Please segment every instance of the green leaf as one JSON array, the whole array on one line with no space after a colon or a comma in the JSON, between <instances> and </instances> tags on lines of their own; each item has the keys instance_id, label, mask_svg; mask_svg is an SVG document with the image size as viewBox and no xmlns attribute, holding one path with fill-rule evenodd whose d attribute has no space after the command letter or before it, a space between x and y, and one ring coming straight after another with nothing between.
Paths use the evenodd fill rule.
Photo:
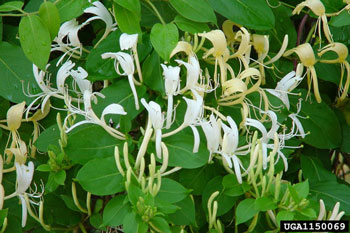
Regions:
<instances>
[{"instance_id":1,"label":"green leaf","mask_svg":"<svg viewBox=\"0 0 350 233\"><path fill-rule=\"evenodd\" d=\"M334 181L336 181L336 177L334 174L323 167L322 163L319 158L311 156L306 156L302 155L301 158L301 165L303 173L304 178L308 179L309 180L311 184L315 182Z\"/></svg>"},{"instance_id":2,"label":"green leaf","mask_svg":"<svg viewBox=\"0 0 350 233\"><path fill-rule=\"evenodd\" d=\"M174 48L176 47L179 37L179 35L177 27L173 23L165 24L165 25L157 23L152 28L150 38L153 46L161 58L162 58L166 61L168 61L171 53Z\"/></svg>"},{"instance_id":3,"label":"green leaf","mask_svg":"<svg viewBox=\"0 0 350 233\"><path fill-rule=\"evenodd\" d=\"M57 36L60 26L60 17L59 12L55 4L46 1L42 3L39 9L39 15L43 23L45 24L48 29L50 33L51 39L52 40Z\"/></svg>"},{"instance_id":4,"label":"green leaf","mask_svg":"<svg viewBox=\"0 0 350 233\"><path fill-rule=\"evenodd\" d=\"M225 189L224 193L225 195L233 197L242 195L243 194L250 189L250 186L245 182L241 183L243 184L238 183L236 176L234 174L231 174L224 176L222 183L222 184Z\"/></svg>"},{"instance_id":5,"label":"green leaf","mask_svg":"<svg viewBox=\"0 0 350 233\"><path fill-rule=\"evenodd\" d=\"M148 223L144 222L138 222L137 232L140 233L147 233L148 231Z\"/></svg>"},{"instance_id":6,"label":"green leaf","mask_svg":"<svg viewBox=\"0 0 350 233\"><path fill-rule=\"evenodd\" d=\"M0 5L0 12L6 12L10 11L21 10L24 4L23 2L19 1L11 1L9 2L5 2L4 4Z\"/></svg>"},{"instance_id":7,"label":"green leaf","mask_svg":"<svg viewBox=\"0 0 350 233\"><path fill-rule=\"evenodd\" d=\"M90 124L90 125L73 130L68 136L68 143L65 151L68 156L71 160L80 164L84 164L92 159L99 158L113 157L114 153L114 147L119 144L121 144L121 142L110 135L100 126ZM90 133L93 132L93 134Z\"/></svg>"},{"instance_id":8,"label":"green leaf","mask_svg":"<svg viewBox=\"0 0 350 233\"><path fill-rule=\"evenodd\" d=\"M350 126L345 123L343 123L342 125L343 141L342 139L341 151L346 153L350 153L350 143L348 143L350 140Z\"/></svg>"},{"instance_id":9,"label":"green leaf","mask_svg":"<svg viewBox=\"0 0 350 233\"><path fill-rule=\"evenodd\" d=\"M159 232L166 233L171 233L170 228L168 223L164 218L160 217L153 217L150 222L156 227L161 231Z\"/></svg>"},{"instance_id":10,"label":"green leaf","mask_svg":"<svg viewBox=\"0 0 350 233\"><path fill-rule=\"evenodd\" d=\"M196 33L207 32L211 30L207 24L195 22L187 19L179 15L177 15L174 20L174 21L176 24L182 31L187 32L194 34Z\"/></svg>"},{"instance_id":11,"label":"green leaf","mask_svg":"<svg viewBox=\"0 0 350 233\"><path fill-rule=\"evenodd\" d=\"M54 173L54 179L56 183L60 185L64 185L64 183L66 179L66 174L65 170L61 170L59 171Z\"/></svg>"},{"instance_id":12,"label":"green leaf","mask_svg":"<svg viewBox=\"0 0 350 233\"><path fill-rule=\"evenodd\" d=\"M92 4L88 2L90 1L82 0L61 0L57 2L56 6L58 9L60 16L62 22L65 22L77 17L83 14L85 9L91 5Z\"/></svg>"},{"instance_id":13,"label":"green leaf","mask_svg":"<svg viewBox=\"0 0 350 233\"><path fill-rule=\"evenodd\" d=\"M207 0L193 0L189 1L185 0L169 0L170 3L176 10L180 15L190 20L197 22L209 22L216 23L216 17L214 12Z\"/></svg>"},{"instance_id":14,"label":"green leaf","mask_svg":"<svg viewBox=\"0 0 350 233\"><path fill-rule=\"evenodd\" d=\"M280 225L280 221L284 220L287 221L294 220L294 213L289 211L281 210L283 211L278 212L278 213L276 217L277 223L279 227Z\"/></svg>"},{"instance_id":15,"label":"green leaf","mask_svg":"<svg viewBox=\"0 0 350 233\"><path fill-rule=\"evenodd\" d=\"M22 17L19 26L19 35L22 48L26 57L30 60L42 70L44 70L48 62L50 54L51 44L51 39L49 31L42 21L39 16L35 15L30 15Z\"/></svg>"},{"instance_id":16,"label":"green leaf","mask_svg":"<svg viewBox=\"0 0 350 233\"><path fill-rule=\"evenodd\" d=\"M111 158L107 158L95 159L90 161L83 166L79 171L77 175L77 179L84 189L89 192L96 195L110 195L124 190L123 176L119 173L116 167L114 157L109 157Z\"/></svg>"},{"instance_id":17,"label":"green leaf","mask_svg":"<svg viewBox=\"0 0 350 233\"><path fill-rule=\"evenodd\" d=\"M154 50L146 59L143 63L142 68L142 74L144 82L150 89L161 92L163 96L164 94L165 96L165 90L164 77L163 79L160 63L160 59L156 51Z\"/></svg>"},{"instance_id":18,"label":"green leaf","mask_svg":"<svg viewBox=\"0 0 350 233\"><path fill-rule=\"evenodd\" d=\"M231 209L235 204L238 198L236 197L232 197L224 195L225 189L222 185L223 176L216 176L208 182L204 190L203 189L202 200L202 208L205 210L206 214L208 211L207 206L209 197L214 193L214 192L219 191L219 195L214 199L218 203L218 207L217 216L219 216L223 215L229 211L231 210Z\"/></svg>"},{"instance_id":19,"label":"green leaf","mask_svg":"<svg viewBox=\"0 0 350 233\"><path fill-rule=\"evenodd\" d=\"M254 205L256 210L258 211L262 211L273 210L277 208L277 206L271 198L267 197L260 197L256 199Z\"/></svg>"},{"instance_id":20,"label":"green leaf","mask_svg":"<svg viewBox=\"0 0 350 233\"><path fill-rule=\"evenodd\" d=\"M312 98L312 104L308 101L302 102L301 109L299 115L304 117L309 116L306 119L300 118L299 119L303 126L305 132L310 131L310 134L306 136L303 140L304 142L317 148L324 149L329 149L339 147L341 143L341 130L340 125L338 119L336 115L333 111L324 101L318 104L316 104L315 98ZM290 103L295 106L299 97L294 97L289 98L295 100ZM306 90L299 90L304 98L306 95Z\"/></svg>"},{"instance_id":21,"label":"green leaf","mask_svg":"<svg viewBox=\"0 0 350 233\"><path fill-rule=\"evenodd\" d=\"M295 184L294 187L300 198L307 198L307 197L309 193L309 183L307 179L306 181Z\"/></svg>"},{"instance_id":22,"label":"green leaf","mask_svg":"<svg viewBox=\"0 0 350 233\"><path fill-rule=\"evenodd\" d=\"M141 7L140 0L114 0L114 2L115 2L123 7L137 15L139 19L141 16Z\"/></svg>"},{"instance_id":23,"label":"green leaf","mask_svg":"<svg viewBox=\"0 0 350 233\"><path fill-rule=\"evenodd\" d=\"M48 151L48 147L50 144L53 145L59 146L58 140L60 139L60 132L57 125L52 125L40 134L38 138L35 142L35 145L39 151L46 152Z\"/></svg>"},{"instance_id":24,"label":"green leaf","mask_svg":"<svg viewBox=\"0 0 350 233\"><path fill-rule=\"evenodd\" d=\"M126 233L133 233L137 232L138 223L136 219L135 213L131 212L129 213L127 213L123 220L123 232Z\"/></svg>"},{"instance_id":25,"label":"green leaf","mask_svg":"<svg viewBox=\"0 0 350 233\"><path fill-rule=\"evenodd\" d=\"M248 198L240 202L237 207L235 211L236 219L236 225L246 222L255 216L258 212L259 211L254 208L255 204L255 200L253 199Z\"/></svg>"},{"instance_id":26,"label":"green leaf","mask_svg":"<svg viewBox=\"0 0 350 233\"><path fill-rule=\"evenodd\" d=\"M175 204L180 208L174 214L170 214L169 217L169 219L176 225L195 225L196 222L195 217L195 206L193 201L191 197L189 196L188 195L185 199Z\"/></svg>"},{"instance_id":27,"label":"green leaf","mask_svg":"<svg viewBox=\"0 0 350 233\"><path fill-rule=\"evenodd\" d=\"M176 203L182 200L187 196L188 192L181 184L171 179L167 178L162 178L161 187L159 192L156 197L158 199L165 201L169 203Z\"/></svg>"},{"instance_id":28,"label":"green leaf","mask_svg":"<svg viewBox=\"0 0 350 233\"><path fill-rule=\"evenodd\" d=\"M10 44L6 42L0 42L0 79L1 83L0 88L0 95L6 99L12 102L18 103L24 100L29 103L34 99L27 96L25 96L22 90L22 84L24 88L25 87L29 86L29 92L34 93L39 89L35 81L33 74L33 68L32 64L25 56L21 48L17 46Z\"/></svg>"},{"instance_id":29,"label":"green leaf","mask_svg":"<svg viewBox=\"0 0 350 233\"><path fill-rule=\"evenodd\" d=\"M271 9L267 4L265 0L213 0L209 0L209 2L215 11L225 17L234 22L243 26L251 29L262 30L266 30L274 28L275 22L275 18L273 13Z\"/></svg>"},{"instance_id":30,"label":"green leaf","mask_svg":"<svg viewBox=\"0 0 350 233\"><path fill-rule=\"evenodd\" d=\"M306 208L306 209L301 210L300 214L304 215L305 216L310 218L311 219L315 219L317 217L316 212L314 209L310 208Z\"/></svg>"},{"instance_id":31,"label":"green leaf","mask_svg":"<svg viewBox=\"0 0 350 233\"><path fill-rule=\"evenodd\" d=\"M115 17L118 23L118 25L121 31L129 34L133 34L138 33L140 38L142 34L142 33L140 25L140 16L133 12L116 3L114 3L115 15Z\"/></svg>"},{"instance_id":32,"label":"green leaf","mask_svg":"<svg viewBox=\"0 0 350 233\"><path fill-rule=\"evenodd\" d=\"M133 206L137 206L136 205L139 200L139 197L144 197L144 194L141 189L137 186L133 184L130 184L128 188L128 198L130 202Z\"/></svg>"},{"instance_id":33,"label":"green leaf","mask_svg":"<svg viewBox=\"0 0 350 233\"><path fill-rule=\"evenodd\" d=\"M66 206L70 209L77 212L81 212L80 211L76 206L72 197L67 195L62 195L64 194L60 195L61 199L65 202Z\"/></svg>"},{"instance_id":34,"label":"green leaf","mask_svg":"<svg viewBox=\"0 0 350 233\"><path fill-rule=\"evenodd\" d=\"M126 197L125 195L117 195L107 203L106 207L104 208L103 215L103 224L104 226L108 226L115 227L121 225L123 222L124 217L129 213L133 211L132 210L129 203L127 202L125 203L124 201Z\"/></svg>"},{"instance_id":35,"label":"green leaf","mask_svg":"<svg viewBox=\"0 0 350 233\"><path fill-rule=\"evenodd\" d=\"M2 226L6 217L7 217L8 213L8 209L1 209L0 212L0 226Z\"/></svg>"},{"instance_id":36,"label":"green leaf","mask_svg":"<svg viewBox=\"0 0 350 233\"><path fill-rule=\"evenodd\" d=\"M169 153L169 161L168 166L178 166L184 168L197 168L202 166L207 163L209 157L209 153L205 145L206 144L201 143L198 150L198 153L193 153L193 136L188 134L182 133L178 133L177 135L171 136L164 139L163 142L167 145Z\"/></svg>"},{"instance_id":37,"label":"green leaf","mask_svg":"<svg viewBox=\"0 0 350 233\"><path fill-rule=\"evenodd\" d=\"M320 79L336 84L338 86L340 82L341 72L341 68L339 64L332 64L318 63L316 64L315 65L315 69L317 73L317 77ZM327 59L326 54L321 58Z\"/></svg>"},{"instance_id":38,"label":"green leaf","mask_svg":"<svg viewBox=\"0 0 350 233\"><path fill-rule=\"evenodd\" d=\"M335 16L332 17L329 23L331 25L335 27L340 27L350 25L350 15L347 10L343 10L339 15Z\"/></svg>"},{"instance_id":39,"label":"green leaf","mask_svg":"<svg viewBox=\"0 0 350 233\"><path fill-rule=\"evenodd\" d=\"M120 51L119 40L121 33L119 29L113 32L105 39L99 44L97 48L92 49L90 53L87 58L85 66L86 70L89 74L88 79L92 81L105 80L110 80L120 76L115 71L114 63L114 59L102 59L101 54L108 52L116 52Z\"/></svg>"},{"instance_id":40,"label":"green leaf","mask_svg":"<svg viewBox=\"0 0 350 233\"><path fill-rule=\"evenodd\" d=\"M301 200L299 196L294 187L295 186L293 186L289 184L288 185L288 190L290 194L294 201L295 202L298 204L299 204Z\"/></svg>"},{"instance_id":41,"label":"green leaf","mask_svg":"<svg viewBox=\"0 0 350 233\"><path fill-rule=\"evenodd\" d=\"M36 169L37 171L46 172L50 172L51 170L50 166L47 164L43 164L39 165Z\"/></svg>"}]
</instances>

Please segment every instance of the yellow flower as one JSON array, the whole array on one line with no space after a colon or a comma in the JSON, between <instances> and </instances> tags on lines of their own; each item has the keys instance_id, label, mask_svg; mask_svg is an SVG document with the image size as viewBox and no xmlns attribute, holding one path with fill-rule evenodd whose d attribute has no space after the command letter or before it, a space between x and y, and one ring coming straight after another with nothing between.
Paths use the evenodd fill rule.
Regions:
<instances>
[{"instance_id":1,"label":"yellow flower","mask_svg":"<svg viewBox=\"0 0 350 233\"><path fill-rule=\"evenodd\" d=\"M341 64L341 77L339 85L339 93L341 93L339 98L338 103L342 101L346 98L349 89L350 81L350 66L347 60L346 59L348 55L348 49L345 45L341 43L336 42L331 44L330 44L321 49L321 50L318 54L320 57L327 52L331 51L336 53L338 56L338 58L329 60L320 60L320 62L325 63L332 64L337 63ZM347 78L344 86L343 84L344 70L345 68L347 72Z\"/></svg>"},{"instance_id":2,"label":"yellow flower","mask_svg":"<svg viewBox=\"0 0 350 233\"><path fill-rule=\"evenodd\" d=\"M312 48L310 44L309 43L305 43L300 45L295 48L289 50L284 53L284 56L288 56L292 54L292 53L296 53L298 56L301 62L302 66L305 66L307 69L307 74L308 86L309 90L308 91L308 95L309 95L311 88L311 84L313 84L314 94L317 102L319 103L322 101L321 98L318 87L318 83L316 71L314 67L315 63L317 62Z\"/></svg>"}]
</instances>

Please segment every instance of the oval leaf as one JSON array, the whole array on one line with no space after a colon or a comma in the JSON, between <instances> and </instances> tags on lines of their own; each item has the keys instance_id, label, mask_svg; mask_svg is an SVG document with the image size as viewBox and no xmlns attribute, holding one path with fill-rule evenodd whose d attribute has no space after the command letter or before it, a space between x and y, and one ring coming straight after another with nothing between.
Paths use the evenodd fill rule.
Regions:
<instances>
[{"instance_id":1,"label":"oval leaf","mask_svg":"<svg viewBox=\"0 0 350 233\"><path fill-rule=\"evenodd\" d=\"M35 15L30 15L22 17L19 26L19 35L22 48L26 56L30 60L37 66L42 70L45 70L46 65L48 62L50 53L51 45L51 39L49 31L42 21L39 16Z\"/></svg>"},{"instance_id":2,"label":"oval leaf","mask_svg":"<svg viewBox=\"0 0 350 233\"><path fill-rule=\"evenodd\" d=\"M42 20L42 21L46 26L48 29L50 33L51 39L52 40L56 37L60 27L60 17L59 12L56 6L51 2L46 2L46 1L42 3L39 9L39 15Z\"/></svg>"},{"instance_id":3,"label":"oval leaf","mask_svg":"<svg viewBox=\"0 0 350 233\"><path fill-rule=\"evenodd\" d=\"M106 158L92 160L85 164L79 171L77 175L77 179L84 189L89 192L96 195L110 195L119 192L123 191L124 188L123 177L118 171L116 167L114 157Z\"/></svg>"},{"instance_id":4,"label":"oval leaf","mask_svg":"<svg viewBox=\"0 0 350 233\"><path fill-rule=\"evenodd\" d=\"M255 200L253 199L245 199L239 203L236 209L236 225L243 223L249 220L259 212L254 208L255 204Z\"/></svg>"},{"instance_id":5,"label":"oval leaf","mask_svg":"<svg viewBox=\"0 0 350 233\"><path fill-rule=\"evenodd\" d=\"M236 23L248 28L252 29L261 30L267 30L273 28L275 24L275 18L273 12L267 4L265 0L213 0L209 0L209 2L215 11L225 17Z\"/></svg>"},{"instance_id":6,"label":"oval leaf","mask_svg":"<svg viewBox=\"0 0 350 233\"><path fill-rule=\"evenodd\" d=\"M188 19L193 21L200 22L211 22L216 23L216 17L214 12L212 8L209 3L205 0L190 0L192 1L184 0L170 0L170 4L174 7L179 14Z\"/></svg>"},{"instance_id":7,"label":"oval leaf","mask_svg":"<svg viewBox=\"0 0 350 233\"><path fill-rule=\"evenodd\" d=\"M18 10L22 9L22 8L24 4L23 2L19 1L9 1L11 2L7 2L1 5L0 6L0 12L5 12Z\"/></svg>"},{"instance_id":8,"label":"oval leaf","mask_svg":"<svg viewBox=\"0 0 350 233\"><path fill-rule=\"evenodd\" d=\"M162 58L167 61L168 61L171 53L174 48L175 48L178 41L179 36L177 27L172 23L167 24L163 25L158 23L153 26L151 32L150 39L151 37L151 42L153 46L161 58Z\"/></svg>"}]
</instances>

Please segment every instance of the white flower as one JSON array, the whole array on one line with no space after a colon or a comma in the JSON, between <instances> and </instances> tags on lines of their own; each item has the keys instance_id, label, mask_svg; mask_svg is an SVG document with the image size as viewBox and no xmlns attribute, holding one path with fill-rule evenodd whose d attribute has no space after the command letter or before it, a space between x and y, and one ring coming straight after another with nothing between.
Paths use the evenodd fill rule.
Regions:
<instances>
[{"instance_id":1,"label":"white flower","mask_svg":"<svg viewBox=\"0 0 350 233\"><path fill-rule=\"evenodd\" d=\"M180 76L179 78L180 68L178 67L166 66L162 63L161 65L163 69L163 73L165 81L165 91L168 99L167 114L166 124L166 128L169 129L171 125L172 114L173 108L173 96L176 95L180 88Z\"/></svg>"},{"instance_id":2,"label":"white flower","mask_svg":"<svg viewBox=\"0 0 350 233\"><path fill-rule=\"evenodd\" d=\"M198 86L198 80L200 76L200 67L198 59L194 56L190 56L189 59L189 63L180 60L176 60L176 62L185 66L187 70L186 85L184 89L180 92L183 92L187 90L192 89L199 91L203 89Z\"/></svg>"},{"instance_id":3,"label":"white flower","mask_svg":"<svg viewBox=\"0 0 350 233\"><path fill-rule=\"evenodd\" d=\"M199 142L200 144L200 139L198 131L195 126L200 120L200 118L203 108L203 99L195 90L191 90L195 97L195 100L186 98L187 97L183 97L187 104L187 109L184 118L183 126L190 126L193 132L194 136L194 146L193 151L194 153L198 152Z\"/></svg>"},{"instance_id":4,"label":"white flower","mask_svg":"<svg viewBox=\"0 0 350 233\"><path fill-rule=\"evenodd\" d=\"M96 115L93 110L91 105L91 101L94 97L95 98L94 94L87 90L85 90L83 95L84 103L84 110L82 110L76 107L70 103L67 103L68 109L71 113L66 117L65 122L67 121L69 116L72 114L77 114L81 115L85 117L85 120L79 122L74 124L70 128L66 129L66 133L70 132L70 131L79 126L88 123L100 125L102 127L109 133L114 136L118 138L123 138L123 135L118 131L110 127L109 127L104 118L105 115L110 114L125 115L127 114L122 106L118 104L111 104L106 107L103 111L100 118L96 116ZM101 94L99 93L94 93L96 94L101 96Z\"/></svg>"},{"instance_id":5,"label":"white flower","mask_svg":"<svg viewBox=\"0 0 350 233\"><path fill-rule=\"evenodd\" d=\"M90 92L92 92L92 85L90 81L86 79L88 75L88 74L82 67L78 67L77 70L71 70L70 74L71 74L72 78L73 77L77 84L82 94L83 93L87 90Z\"/></svg>"},{"instance_id":6,"label":"white flower","mask_svg":"<svg viewBox=\"0 0 350 233\"><path fill-rule=\"evenodd\" d=\"M99 20L99 19L105 22L106 26L105 32L100 40L95 46L95 47L112 31L116 30L116 22L114 25L113 20L113 19L111 15L104 5L100 2L98 1L94 1L92 6L84 10L84 13L89 13L95 15L87 20L85 23L85 24L90 22L94 20Z\"/></svg>"},{"instance_id":7,"label":"white flower","mask_svg":"<svg viewBox=\"0 0 350 233\"><path fill-rule=\"evenodd\" d=\"M289 114L289 118L291 118L293 122L291 132L289 135L289 138L296 136L300 136L304 139L307 134L306 134L302 125L299 119L297 118L299 117L304 118L298 115L300 113L301 109L301 103L302 99L299 99L299 101L297 105L297 112L295 113ZM299 131L299 135L298 133Z\"/></svg>"},{"instance_id":8,"label":"white flower","mask_svg":"<svg viewBox=\"0 0 350 233\"><path fill-rule=\"evenodd\" d=\"M63 64L58 71L57 74L56 82L58 90L61 94L64 94L65 92L65 81L68 76L70 76L71 72L71 70L75 65L76 64L69 60Z\"/></svg>"},{"instance_id":9,"label":"white flower","mask_svg":"<svg viewBox=\"0 0 350 233\"><path fill-rule=\"evenodd\" d=\"M119 41L121 50L126 50L132 48L132 49L136 48L138 39L138 34L132 34L130 35L126 33L123 33L120 37Z\"/></svg>"},{"instance_id":10,"label":"white flower","mask_svg":"<svg viewBox=\"0 0 350 233\"><path fill-rule=\"evenodd\" d=\"M209 162L211 159L212 153L213 153L217 152L220 145L221 137L221 129L219 123L215 118L213 114L210 117L210 121L203 121L201 122L201 126L205 134L207 141L207 147L210 152Z\"/></svg>"},{"instance_id":11,"label":"white flower","mask_svg":"<svg viewBox=\"0 0 350 233\"><path fill-rule=\"evenodd\" d=\"M142 98L141 101L141 102L147 110L149 114L149 119L151 120L154 130L155 128L156 144L156 153L158 158L161 158L161 143L162 131L161 131L163 126L164 118L163 114L162 114L160 105L155 102L151 101L147 104L146 100Z\"/></svg>"},{"instance_id":12,"label":"white flower","mask_svg":"<svg viewBox=\"0 0 350 233\"><path fill-rule=\"evenodd\" d=\"M237 179L239 183L242 183L242 179L241 168L244 169L244 168L240 160L235 154L236 151L238 146L239 139L239 135L237 126L233 119L229 116L227 118L228 124L229 122L230 127L226 126L223 122L222 127L224 131L224 134L222 142L222 149L220 153L224 158L228 164L230 168L234 167L234 169Z\"/></svg>"},{"instance_id":13,"label":"white flower","mask_svg":"<svg viewBox=\"0 0 350 233\"><path fill-rule=\"evenodd\" d=\"M16 190L14 194L10 195L11 196L15 196L16 195L20 198L22 207L22 227L25 227L27 218L27 207L24 195L26 194L26 192L30 185L32 181L34 170L34 166L33 162L29 162L27 167L25 164L20 165L20 164L16 162L15 164L16 168L16 177L17 175L16 182Z\"/></svg>"},{"instance_id":14,"label":"white flower","mask_svg":"<svg viewBox=\"0 0 350 233\"><path fill-rule=\"evenodd\" d=\"M134 96L136 110L140 109L139 108L139 104L138 97L133 79L134 79L133 75L135 70L133 59L131 55L123 52L119 52L115 53L109 52L110 53L105 53L101 55L103 59L112 58L116 59L115 60L115 69L118 74L122 76L128 76L129 85L130 85L132 92ZM119 69L119 65L121 66L124 71L123 74Z\"/></svg>"},{"instance_id":15,"label":"white flower","mask_svg":"<svg viewBox=\"0 0 350 233\"><path fill-rule=\"evenodd\" d=\"M322 199L320 199L320 211L317 220L323 220L323 219L329 220L333 220L338 221L344 216L345 212L343 211L339 212L340 204L339 202L336 203L331 213L331 216L327 219L327 216L325 207L324 203Z\"/></svg>"},{"instance_id":16,"label":"white flower","mask_svg":"<svg viewBox=\"0 0 350 233\"><path fill-rule=\"evenodd\" d=\"M290 105L288 97L288 94L301 82L303 78L298 75L296 75L295 71L293 71L289 73L277 83L277 85L275 89L266 89L266 91L280 99L285 105L289 111Z\"/></svg>"}]
</instances>

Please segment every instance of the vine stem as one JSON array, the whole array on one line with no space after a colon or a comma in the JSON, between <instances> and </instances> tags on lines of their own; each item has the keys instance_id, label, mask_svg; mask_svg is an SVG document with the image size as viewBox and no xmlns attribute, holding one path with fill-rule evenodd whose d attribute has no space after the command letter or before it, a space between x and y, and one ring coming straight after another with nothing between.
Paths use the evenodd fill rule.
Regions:
<instances>
[{"instance_id":1,"label":"vine stem","mask_svg":"<svg viewBox=\"0 0 350 233\"><path fill-rule=\"evenodd\" d=\"M297 39L296 46L300 45L303 32L306 22L308 18L308 17L307 13L302 19L300 23L298 28ZM296 70L297 64L297 60L294 60L293 62L294 66L294 70Z\"/></svg>"},{"instance_id":2,"label":"vine stem","mask_svg":"<svg viewBox=\"0 0 350 233\"><path fill-rule=\"evenodd\" d=\"M159 19L164 26L166 24L159 12L152 2L150 0L146 0L146 1L150 6L156 15Z\"/></svg>"}]
</instances>

